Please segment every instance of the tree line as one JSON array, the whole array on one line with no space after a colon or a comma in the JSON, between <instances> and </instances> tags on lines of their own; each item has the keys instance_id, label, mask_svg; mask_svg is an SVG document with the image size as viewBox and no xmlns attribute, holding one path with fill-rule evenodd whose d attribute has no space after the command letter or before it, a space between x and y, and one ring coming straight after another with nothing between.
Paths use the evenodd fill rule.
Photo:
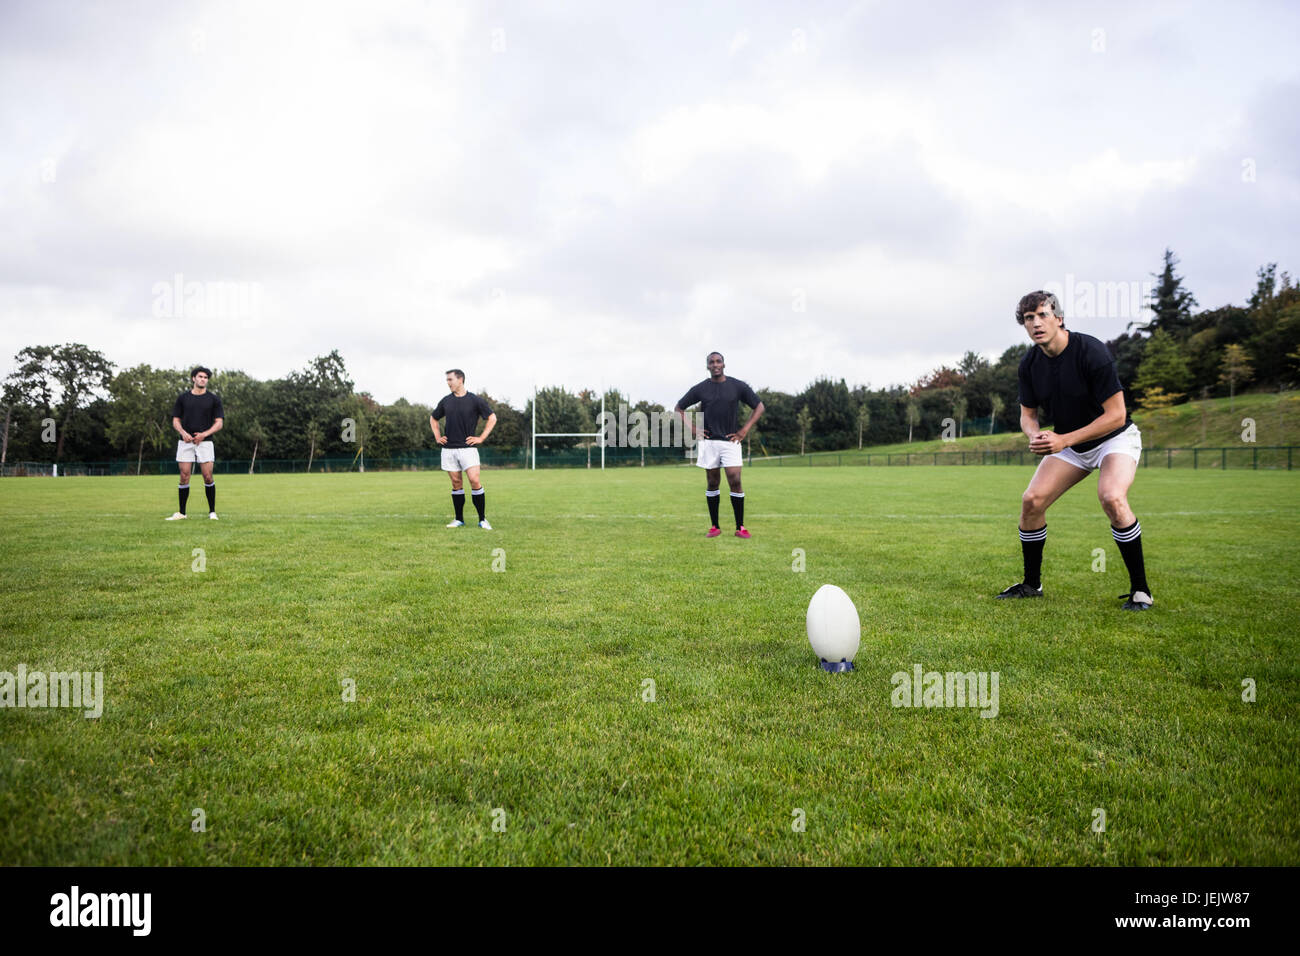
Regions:
<instances>
[{"instance_id":1,"label":"tree line","mask_svg":"<svg viewBox=\"0 0 1300 956\"><path fill-rule=\"evenodd\" d=\"M1243 388L1288 388L1300 370L1300 289L1272 263L1258 270L1256 288L1246 305L1194 312L1196 301L1176 272L1177 258L1167 249L1150 298L1151 320L1106 343L1115 357L1130 407L1156 408L1196 398L1235 394ZM76 343L22 348L0 390L0 461L96 461L156 457L174 448L171 412L177 394L190 386L188 370L136 366L120 370L101 352ZM795 394L767 388L756 389L767 410L749 438L752 453L771 455L852 448L987 431L1018 430L1017 368L1029 345L1010 346L995 361L969 350L955 367L942 366L912 384L875 389L822 377ZM223 459L357 457L384 459L437 448L428 425L430 406L401 399L387 406L355 387L336 349L279 379L259 380L239 370L215 369L210 389L222 397L227 419L219 438ZM539 431L594 432L600 427L601 393L553 386L537 392ZM491 444L515 449L530 443L533 399L518 409L481 391L499 418ZM672 409L611 390L604 393L605 410L666 414ZM587 442L578 438L538 439L540 448L561 448Z\"/></svg>"}]
</instances>

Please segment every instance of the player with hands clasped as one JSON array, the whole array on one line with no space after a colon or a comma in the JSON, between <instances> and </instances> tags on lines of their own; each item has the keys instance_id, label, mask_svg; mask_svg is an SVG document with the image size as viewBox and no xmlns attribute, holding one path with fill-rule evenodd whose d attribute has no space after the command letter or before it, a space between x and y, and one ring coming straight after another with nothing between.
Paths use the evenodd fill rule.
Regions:
<instances>
[{"instance_id":1,"label":"player with hands clasped","mask_svg":"<svg viewBox=\"0 0 1300 956\"><path fill-rule=\"evenodd\" d=\"M484 399L466 390L464 372L458 368L446 371L446 380L450 393L441 400L431 414L430 423L435 440L441 447L441 467L450 477L455 518L445 526L449 528L463 526L464 492L462 485L462 473L469 479L480 528L492 530L485 513L485 492L480 481L480 462L477 446L486 441L497 422L497 417ZM480 416L487 421L482 435L475 434ZM441 432L438 421L446 416L446 435Z\"/></svg>"},{"instance_id":2,"label":"player with hands clasped","mask_svg":"<svg viewBox=\"0 0 1300 956\"><path fill-rule=\"evenodd\" d=\"M193 369L191 374L192 388L179 394L173 408L173 427L180 435L176 455L179 471L179 483L178 488L179 510L165 520L183 520L187 518L186 511L193 464L198 461L204 481L210 520L218 520L215 508L215 485L213 474L215 459L214 445L209 437L223 428L224 412L220 397L206 390L211 374L209 369L201 366Z\"/></svg>"},{"instance_id":3,"label":"player with hands clasped","mask_svg":"<svg viewBox=\"0 0 1300 956\"><path fill-rule=\"evenodd\" d=\"M710 352L705 361L710 377L691 388L676 405L674 413L682 418L686 426L698 440L696 465L706 469L707 487L706 496L711 522L707 537L720 536L719 519L720 474L725 469L735 521L737 537L748 539L751 535L744 525L744 493L741 480L742 457L740 445L763 413L764 405L749 385L740 380L726 377L724 357L719 352ZM699 402L703 416L703 427L697 432L684 410ZM753 410L745 424L738 427L738 402L743 402Z\"/></svg>"},{"instance_id":4,"label":"player with hands clasped","mask_svg":"<svg viewBox=\"0 0 1300 956\"><path fill-rule=\"evenodd\" d=\"M1034 344L1019 365L1019 396L1022 429L1030 441L1030 450L1042 459L1023 496L1019 527L1024 569L1024 580L997 595L998 599L1042 597L1041 566L1046 537L1046 511L1062 494L1098 468L1098 495L1130 577L1130 590L1121 596L1124 610L1147 610L1154 604L1145 573L1140 525L1126 498L1141 458L1141 434L1127 411L1115 361L1104 344L1096 338L1064 328L1064 314L1056 295L1038 290L1021 297L1015 316ZM1056 431L1043 431L1037 418L1040 406L1054 422Z\"/></svg>"}]
</instances>

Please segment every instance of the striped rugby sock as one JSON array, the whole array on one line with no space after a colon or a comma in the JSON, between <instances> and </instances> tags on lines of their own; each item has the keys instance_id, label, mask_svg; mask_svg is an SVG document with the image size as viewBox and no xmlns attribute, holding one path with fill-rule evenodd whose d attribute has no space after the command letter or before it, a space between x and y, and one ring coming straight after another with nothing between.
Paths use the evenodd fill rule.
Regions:
<instances>
[{"instance_id":1,"label":"striped rugby sock","mask_svg":"<svg viewBox=\"0 0 1300 956\"><path fill-rule=\"evenodd\" d=\"M1140 522L1135 518L1134 522L1126 528L1116 528L1112 526L1112 534L1123 558L1130 577L1130 592L1141 591L1150 595L1150 589L1145 576L1145 571Z\"/></svg>"},{"instance_id":2,"label":"striped rugby sock","mask_svg":"<svg viewBox=\"0 0 1300 956\"><path fill-rule=\"evenodd\" d=\"M1041 589L1041 568L1043 552L1045 545L1047 526L1045 525L1038 529L1032 530L1019 529L1019 535L1022 547L1024 570L1024 583L1028 586L1037 589Z\"/></svg>"}]
</instances>

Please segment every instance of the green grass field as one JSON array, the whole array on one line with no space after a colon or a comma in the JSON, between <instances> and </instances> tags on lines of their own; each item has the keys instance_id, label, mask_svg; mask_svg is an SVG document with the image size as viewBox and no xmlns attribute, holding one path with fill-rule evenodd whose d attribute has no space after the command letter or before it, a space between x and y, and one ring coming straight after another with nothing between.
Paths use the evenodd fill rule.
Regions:
<instances>
[{"instance_id":1,"label":"green grass field","mask_svg":"<svg viewBox=\"0 0 1300 956\"><path fill-rule=\"evenodd\" d=\"M1300 641L1296 633L1300 473L1152 471L1141 473L1130 500L1142 522L1156 609L1141 615L1118 610L1128 580L1089 479L1050 512L1043 601L997 603L990 596L1020 578L1016 518L1027 467L747 470L749 540L707 539L702 474L694 468L484 473L494 531L443 528L451 512L446 479L436 472L218 478L220 522L207 522L197 481L188 522L163 522L176 505L172 478L0 479L0 671L103 671L106 703L98 720L69 709L0 709L0 864L1294 864L1300 861ZM864 628L856 673L829 676L817 668L803 629L807 600L822 583L840 584L857 602ZM923 669L999 672L999 712L891 707L892 673ZM1244 679L1256 682L1257 701L1242 701ZM807 571L791 570L801 548Z\"/></svg>"}]
</instances>

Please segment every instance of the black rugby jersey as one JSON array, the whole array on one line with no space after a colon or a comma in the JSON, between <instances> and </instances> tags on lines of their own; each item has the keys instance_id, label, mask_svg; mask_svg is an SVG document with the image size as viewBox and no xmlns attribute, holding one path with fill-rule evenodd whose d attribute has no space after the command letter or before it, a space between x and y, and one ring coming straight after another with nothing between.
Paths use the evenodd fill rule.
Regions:
<instances>
[{"instance_id":1,"label":"black rugby jersey","mask_svg":"<svg viewBox=\"0 0 1300 956\"><path fill-rule=\"evenodd\" d=\"M1122 390L1115 361L1103 342L1087 334L1071 331L1065 348L1056 358L1048 357L1037 345L1031 348L1019 365L1019 403L1024 406L1043 409L1046 417L1042 424L1054 424L1057 433L1064 434L1087 426L1103 414L1103 401ZM1110 433L1072 447L1079 452L1089 451L1124 431L1133 422L1126 406L1126 422Z\"/></svg>"},{"instance_id":2,"label":"black rugby jersey","mask_svg":"<svg viewBox=\"0 0 1300 956\"><path fill-rule=\"evenodd\" d=\"M760 403L760 399L748 384L741 380L729 377L720 383L708 378L692 387L676 404L684 411L698 402L701 406L704 420L703 425L709 440L727 440L727 436L739 431L737 402L743 402L752 409Z\"/></svg>"},{"instance_id":3,"label":"black rugby jersey","mask_svg":"<svg viewBox=\"0 0 1300 956\"><path fill-rule=\"evenodd\" d=\"M480 417L486 420L494 413L486 401L474 393L467 391L462 397L451 394L445 395L431 414L434 419L446 418L444 434L447 438L446 444L439 447L452 449L470 447L466 442L466 438L476 434L478 421Z\"/></svg>"},{"instance_id":4,"label":"black rugby jersey","mask_svg":"<svg viewBox=\"0 0 1300 956\"><path fill-rule=\"evenodd\" d=\"M191 435L205 431L212 427L216 418L225 418L221 398L209 390L199 396L188 390L179 394L174 406L172 414L174 418L179 418L183 429Z\"/></svg>"}]
</instances>

